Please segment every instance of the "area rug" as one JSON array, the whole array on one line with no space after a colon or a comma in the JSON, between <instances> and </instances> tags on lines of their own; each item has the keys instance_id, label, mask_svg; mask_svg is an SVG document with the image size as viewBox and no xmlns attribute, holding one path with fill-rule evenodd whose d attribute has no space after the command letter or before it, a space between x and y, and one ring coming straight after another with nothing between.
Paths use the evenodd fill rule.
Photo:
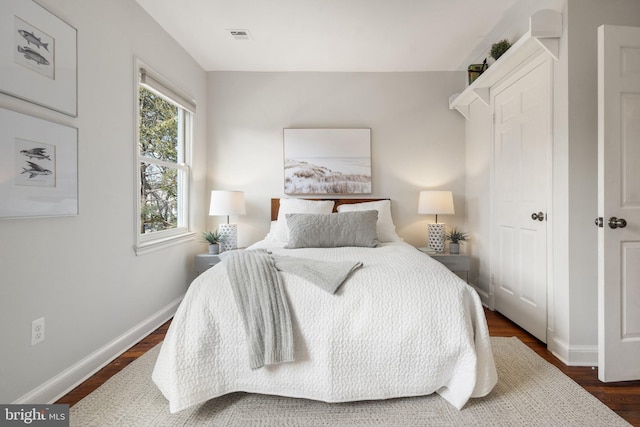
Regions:
<instances>
[{"instance_id":1,"label":"area rug","mask_svg":"<svg viewBox=\"0 0 640 427\"><path fill-rule=\"evenodd\" d=\"M487 397L470 400L460 412L436 394L420 397L333 404L308 400L242 393L235 393L217 398L176 414L169 414L168 403L150 379L152 370L159 351L159 346L147 352L70 409L70 425L79 427L142 426L302 426L306 427L319 426L469 426L473 425L500 426L628 426L624 420L555 367L544 360L515 337L509 338L491 337L499 379L495 388Z\"/></svg>"}]
</instances>

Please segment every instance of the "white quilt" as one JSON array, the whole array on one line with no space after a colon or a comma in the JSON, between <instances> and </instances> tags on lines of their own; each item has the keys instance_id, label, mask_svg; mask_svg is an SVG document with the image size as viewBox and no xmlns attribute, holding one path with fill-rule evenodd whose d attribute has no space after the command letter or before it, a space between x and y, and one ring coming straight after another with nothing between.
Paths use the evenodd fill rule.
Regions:
<instances>
[{"instance_id":1,"label":"white quilt","mask_svg":"<svg viewBox=\"0 0 640 427\"><path fill-rule=\"evenodd\" d=\"M430 394L436 392L460 410L470 397L482 397L490 392L497 380L487 325L478 295L473 289L439 263L404 242L387 243L377 248L283 249L282 244L263 242L253 246L269 248L276 254L330 261L358 260L364 263L333 295L294 275L282 272L293 321L296 361L250 370L247 344L241 318L236 308L225 267L219 263L197 278L191 285L170 326L151 377L169 401L172 413L228 393L241 391L304 398L332 402L379 399Z\"/></svg>"}]
</instances>

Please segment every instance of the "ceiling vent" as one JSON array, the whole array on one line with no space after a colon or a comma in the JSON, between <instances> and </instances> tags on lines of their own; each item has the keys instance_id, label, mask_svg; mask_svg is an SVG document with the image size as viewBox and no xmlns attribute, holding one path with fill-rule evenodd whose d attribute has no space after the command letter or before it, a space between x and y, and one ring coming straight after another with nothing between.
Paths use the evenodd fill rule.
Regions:
<instances>
[{"instance_id":1,"label":"ceiling vent","mask_svg":"<svg viewBox=\"0 0 640 427\"><path fill-rule=\"evenodd\" d=\"M251 40L253 39L251 35L248 30L244 29L230 29L228 30L227 30L230 34L235 40Z\"/></svg>"}]
</instances>

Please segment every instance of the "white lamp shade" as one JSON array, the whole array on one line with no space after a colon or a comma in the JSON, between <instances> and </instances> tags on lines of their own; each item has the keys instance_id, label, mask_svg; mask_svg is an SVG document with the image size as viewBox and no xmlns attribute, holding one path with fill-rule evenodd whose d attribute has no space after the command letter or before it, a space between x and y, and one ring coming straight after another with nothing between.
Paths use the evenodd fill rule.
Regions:
<instances>
[{"instance_id":1,"label":"white lamp shade","mask_svg":"<svg viewBox=\"0 0 640 427\"><path fill-rule=\"evenodd\" d=\"M225 191L215 190L211 192L209 215L214 216L219 215L223 216L238 215L244 215L246 212L245 206L244 193L240 191Z\"/></svg>"},{"instance_id":2,"label":"white lamp shade","mask_svg":"<svg viewBox=\"0 0 640 427\"><path fill-rule=\"evenodd\" d=\"M436 215L441 214L454 214L454 208L452 192L450 191L420 191L418 211L419 214L432 214Z\"/></svg>"}]
</instances>

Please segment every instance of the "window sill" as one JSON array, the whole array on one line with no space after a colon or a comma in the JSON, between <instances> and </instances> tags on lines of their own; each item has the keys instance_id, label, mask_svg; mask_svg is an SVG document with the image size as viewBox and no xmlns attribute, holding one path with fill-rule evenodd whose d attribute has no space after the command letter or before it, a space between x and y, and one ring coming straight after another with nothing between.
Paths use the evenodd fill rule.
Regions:
<instances>
[{"instance_id":1,"label":"window sill","mask_svg":"<svg viewBox=\"0 0 640 427\"><path fill-rule=\"evenodd\" d=\"M158 250L178 244L180 244L188 241L192 241L196 233L194 232L186 232L180 234L159 238L139 243L133 247L137 256L143 255Z\"/></svg>"}]
</instances>

